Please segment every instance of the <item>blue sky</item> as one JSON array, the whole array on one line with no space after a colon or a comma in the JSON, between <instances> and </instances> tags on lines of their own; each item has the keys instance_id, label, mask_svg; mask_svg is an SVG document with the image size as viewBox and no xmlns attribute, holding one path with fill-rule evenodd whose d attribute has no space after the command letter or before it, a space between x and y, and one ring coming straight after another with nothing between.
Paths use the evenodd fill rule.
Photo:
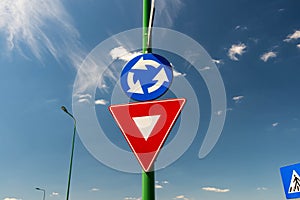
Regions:
<instances>
[{"instance_id":1,"label":"blue sky","mask_svg":"<svg viewBox=\"0 0 300 200\"><path fill-rule=\"evenodd\" d=\"M220 199L224 200L251 199L284 199L284 194L279 171L279 167L300 162L298 152L300 125L299 65L300 57L300 27L299 0L251 1L247 0L233 1L213 0L209 1L189 0L156 0L155 26L171 29L186 34L202 45L209 54L218 68L224 82L227 99L227 110L210 114L210 101L208 92L200 76L195 76L188 69L193 67L182 59L166 52L159 52L170 59L180 74L186 72L186 77L195 88L199 88L197 95L201 109L201 119L199 131L191 146L178 160L167 167L156 172L156 199L173 200ZM33 0L29 3L24 0L4 0L0 5L0 67L0 90L2 94L0 101L0 200L25 200L42 198L42 193L33 189L37 187L46 188L46 199L58 200L65 199L73 121L59 109L64 104L71 112L73 86L77 72L84 58L101 42L120 32L141 27L142 5L141 1L93 0L80 1L58 0ZM122 172L107 167L92 156L77 136L75 151L70 198L75 200L84 199L92 200L97 199L136 200L141 198L141 175ZM223 115L226 111L226 121L220 138L213 150L203 159L199 159L198 154L211 114ZM116 131L109 139L124 149L128 149L122 136L109 115L105 115L104 129ZM98 91L95 108L108 113L110 89L105 94ZM115 81L108 81L107 88L112 88ZM115 74L121 73L116 69Z\"/></svg>"}]
</instances>

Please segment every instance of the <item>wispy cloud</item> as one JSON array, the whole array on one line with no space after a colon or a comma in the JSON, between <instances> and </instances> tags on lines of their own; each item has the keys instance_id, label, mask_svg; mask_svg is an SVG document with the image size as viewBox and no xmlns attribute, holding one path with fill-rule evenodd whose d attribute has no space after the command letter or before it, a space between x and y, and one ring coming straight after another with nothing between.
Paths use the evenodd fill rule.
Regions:
<instances>
[{"instance_id":1,"label":"wispy cloud","mask_svg":"<svg viewBox=\"0 0 300 200\"><path fill-rule=\"evenodd\" d=\"M82 103L87 102L85 103L89 103L92 98L93 97L89 94L81 94L77 95L78 102Z\"/></svg>"},{"instance_id":2,"label":"wispy cloud","mask_svg":"<svg viewBox=\"0 0 300 200\"><path fill-rule=\"evenodd\" d=\"M107 105L108 103L109 102L104 99L97 99L99 100L95 100L95 104L98 105Z\"/></svg>"},{"instance_id":3,"label":"wispy cloud","mask_svg":"<svg viewBox=\"0 0 300 200\"><path fill-rule=\"evenodd\" d=\"M201 71L206 71L212 69L208 66L206 66L199 69Z\"/></svg>"},{"instance_id":4,"label":"wispy cloud","mask_svg":"<svg viewBox=\"0 0 300 200\"><path fill-rule=\"evenodd\" d=\"M135 198L137 197L125 197L124 200L141 200L141 197Z\"/></svg>"},{"instance_id":5,"label":"wispy cloud","mask_svg":"<svg viewBox=\"0 0 300 200\"><path fill-rule=\"evenodd\" d=\"M134 58L135 57L142 54L141 52L130 52L122 46L115 48L110 51L110 56L111 56L113 60L115 60L119 59L124 61L127 62Z\"/></svg>"},{"instance_id":6,"label":"wispy cloud","mask_svg":"<svg viewBox=\"0 0 300 200\"><path fill-rule=\"evenodd\" d=\"M300 48L300 44L297 44L297 47Z\"/></svg>"},{"instance_id":7,"label":"wispy cloud","mask_svg":"<svg viewBox=\"0 0 300 200\"><path fill-rule=\"evenodd\" d=\"M217 64L224 64L224 62L220 59L221 60L216 59L212 59L212 63L213 62Z\"/></svg>"},{"instance_id":8,"label":"wispy cloud","mask_svg":"<svg viewBox=\"0 0 300 200\"><path fill-rule=\"evenodd\" d=\"M228 189L222 189L214 187L202 187L201 189L205 191L213 192L220 193L225 193L231 191Z\"/></svg>"},{"instance_id":9,"label":"wispy cloud","mask_svg":"<svg viewBox=\"0 0 300 200\"><path fill-rule=\"evenodd\" d=\"M185 75L187 74L176 71L173 67L173 75L174 77L178 77L187 76Z\"/></svg>"},{"instance_id":10,"label":"wispy cloud","mask_svg":"<svg viewBox=\"0 0 300 200\"><path fill-rule=\"evenodd\" d=\"M235 101L235 103L238 103L245 97L241 95L239 96L235 96L231 99Z\"/></svg>"},{"instance_id":11,"label":"wispy cloud","mask_svg":"<svg viewBox=\"0 0 300 200\"><path fill-rule=\"evenodd\" d=\"M188 198L183 195L179 195L174 198L172 199L178 199L189 200L189 198Z\"/></svg>"},{"instance_id":12,"label":"wispy cloud","mask_svg":"<svg viewBox=\"0 0 300 200\"><path fill-rule=\"evenodd\" d=\"M247 46L243 43L238 43L240 44L233 44L229 50L228 51L228 55L230 59L237 61L240 60L237 57L238 54L240 56L245 53L245 50Z\"/></svg>"},{"instance_id":13,"label":"wispy cloud","mask_svg":"<svg viewBox=\"0 0 300 200\"><path fill-rule=\"evenodd\" d=\"M221 110L220 110L216 112L216 115L221 116L224 112Z\"/></svg>"},{"instance_id":14,"label":"wispy cloud","mask_svg":"<svg viewBox=\"0 0 300 200\"><path fill-rule=\"evenodd\" d=\"M2 200L21 200L23 199L12 197L7 197Z\"/></svg>"},{"instance_id":15,"label":"wispy cloud","mask_svg":"<svg viewBox=\"0 0 300 200\"><path fill-rule=\"evenodd\" d=\"M33 55L41 61L43 53L49 53L57 60L64 60L67 58L74 65L78 67L82 57L83 53L79 40L79 34L75 27L72 24L72 20L60 0L43 0L42 2L39 0L31 0L30 3L26 0L2 0L0 4L0 11L1 15L0 22L0 32L4 32L6 39L6 48L8 53L15 50L26 57ZM28 49L31 51L26 51Z\"/></svg>"},{"instance_id":16,"label":"wispy cloud","mask_svg":"<svg viewBox=\"0 0 300 200\"><path fill-rule=\"evenodd\" d=\"M93 192L97 192L101 189L97 188L92 188L88 191Z\"/></svg>"},{"instance_id":17,"label":"wispy cloud","mask_svg":"<svg viewBox=\"0 0 300 200\"><path fill-rule=\"evenodd\" d=\"M155 181L155 188L160 189L164 188L164 184L165 185L169 184L169 181L165 180L163 181Z\"/></svg>"},{"instance_id":18,"label":"wispy cloud","mask_svg":"<svg viewBox=\"0 0 300 200\"><path fill-rule=\"evenodd\" d=\"M175 21L176 17L177 17L180 10L184 5L184 0L159 0L155 1L156 5L155 8L156 8L155 12L155 18L154 22L164 26L172 26Z\"/></svg>"},{"instance_id":19,"label":"wispy cloud","mask_svg":"<svg viewBox=\"0 0 300 200\"><path fill-rule=\"evenodd\" d=\"M286 42L289 42L293 40L296 40L300 38L300 30L296 30L294 33L290 34L286 37L287 38L283 40Z\"/></svg>"},{"instance_id":20,"label":"wispy cloud","mask_svg":"<svg viewBox=\"0 0 300 200\"><path fill-rule=\"evenodd\" d=\"M170 64L172 68L173 73L173 77L179 77L186 76L186 74L184 73L182 73L174 69L176 68L174 66L171 62Z\"/></svg>"},{"instance_id":21,"label":"wispy cloud","mask_svg":"<svg viewBox=\"0 0 300 200\"><path fill-rule=\"evenodd\" d=\"M52 197L57 196L59 196L59 193L57 192L53 192L49 195Z\"/></svg>"},{"instance_id":22,"label":"wispy cloud","mask_svg":"<svg viewBox=\"0 0 300 200\"><path fill-rule=\"evenodd\" d=\"M244 30L242 31L249 29L245 26L237 25L235 28L235 30Z\"/></svg>"},{"instance_id":23,"label":"wispy cloud","mask_svg":"<svg viewBox=\"0 0 300 200\"><path fill-rule=\"evenodd\" d=\"M261 191L265 191L269 189L265 187L258 187L257 190Z\"/></svg>"},{"instance_id":24,"label":"wispy cloud","mask_svg":"<svg viewBox=\"0 0 300 200\"><path fill-rule=\"evenodd\" d=\"M274 127L275 127L279 125L279 122L276 122L271 125Z\"/></svg>"},{"instance_id":25,"label":"wispy cloud","mask_svg":"<svg viewBox=\"0 0 300 200\"><path fill-rule=\"evenodd\" d=\"M265 53L259 58L265 62L267 62L270 58L274 58L277 57L277 53L272 51L270 51Z\"/></svg>"}]
</instances>

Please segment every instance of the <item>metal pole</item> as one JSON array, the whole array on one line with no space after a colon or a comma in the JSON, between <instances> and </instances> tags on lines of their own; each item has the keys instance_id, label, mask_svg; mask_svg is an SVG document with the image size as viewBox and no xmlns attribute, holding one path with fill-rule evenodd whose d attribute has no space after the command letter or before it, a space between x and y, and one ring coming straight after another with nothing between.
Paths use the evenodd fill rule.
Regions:
<instances>
[{"instance_id":1,"label":"metal pole","mask_svg":"<svg viewBox=\"0 0 300 200\"><path fill-rule=\"evenodd\" d=\"M45 200L45 190L43 190L43 200Z\"/></svg>"},{"instance_id":2,"label":"metal pole","mask_svg":"<svg viewBox=\"0 0 300 200\"><path fill-rule=\"evenodd\" d=\"M45 189L39 188L35 188L36 190L43 191L43 200L45 200Z\"/></svg>"},{"instance_id":3,"label":"metal pole","mask_svg":"<svg viewBox=\"0 0 300 200\"><path fill-rule=\"evenodd\" d=\"M73 158L75 142L76 130L76 121L72 114L68 112L66 108L63 106L60 108L69 115L74 121L74 125L72 141L71 153L70 160L69 170L68 181L67 189L66 200L69 200L70 185L71 181L72 168Z\"/></svg>"},{"instance_id":4,"label":"metal pole","mask_svg":"<svg viewBox=\"0 0 300 200\"><path fill-rule=\"evenodd\" d=\"M142 176L142 200L155 200L155 175L154 168L152 165L152 170L149 172L147 172L143 171ZM148 47L148 30L150 14L151 6L151 0L143 0L143 53L151 53L152 51L151 46L151 42Z\"/></svg>"},{"instance_id":5,"label":"metal pole","mask_svg":"<svg viewBox=\"0 0 300 200\"><path fill-rule=\"evenodd\" d=\"M147 44L148 42L148 29L150 16L151 6L151 0L143 0L143 53L151 53L151 44L149 44L149 48Z\"/></svg>"}]
</instances>

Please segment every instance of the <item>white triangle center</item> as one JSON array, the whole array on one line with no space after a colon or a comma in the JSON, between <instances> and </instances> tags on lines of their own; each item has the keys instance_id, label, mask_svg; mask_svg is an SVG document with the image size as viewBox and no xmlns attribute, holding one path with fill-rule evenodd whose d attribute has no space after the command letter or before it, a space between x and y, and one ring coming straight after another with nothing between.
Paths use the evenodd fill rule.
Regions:
<instances>
[{"instance_id":1,"label":"white triangle center","mask_svg":"<svg viewBox=\"0 0 300 200\"><path fill-rule=\"evenodd\" d=\"M152 116L148 116L136 117L132 117L136 125L146 141L148 141L147 140L152 132L160 116L161 115L154 115Z\"/></svg>"},{"instance_id":2,"label":"white triangle center","mask_svg":"<svg viewBox=\"0 0 300 200\"><path fill-rule=\"evenodd\" d=\"M289 189L288 193L296 193L300 192L300 178L298 174L294 169L292 175Z\"/></svg>"}]
</instances>

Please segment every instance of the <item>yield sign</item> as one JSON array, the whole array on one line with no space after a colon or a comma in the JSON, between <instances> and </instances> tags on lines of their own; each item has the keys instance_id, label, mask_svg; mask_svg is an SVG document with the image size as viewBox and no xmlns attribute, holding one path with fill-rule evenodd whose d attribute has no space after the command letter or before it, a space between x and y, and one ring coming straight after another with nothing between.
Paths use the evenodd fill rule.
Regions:
<instances>
[{"instance_id":1,"label":"yield sign","mask_svg":"<svg viewBox=\"0 0 300 200\"><path fill-rule=\"evenodd\" d=\"M171 99L155 101L150 101L138 103L132 103L120 105L111 105L109 109L120 128L125 138L138 160L142 167L145 172L150 171L153 163L158 154L159 151L166 139L171 129L184 105L186 100L183 98L178 99Z\"/></svg>"}]
</instances>

